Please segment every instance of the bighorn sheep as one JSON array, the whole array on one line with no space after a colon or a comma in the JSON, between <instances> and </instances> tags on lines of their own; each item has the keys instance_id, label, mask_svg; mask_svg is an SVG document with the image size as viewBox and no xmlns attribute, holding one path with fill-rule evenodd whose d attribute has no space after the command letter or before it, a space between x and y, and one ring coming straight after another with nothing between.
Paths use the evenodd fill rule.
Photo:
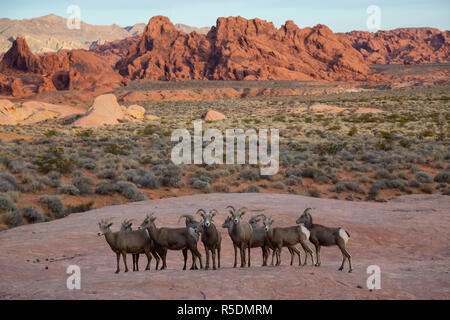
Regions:
<instances>
[{"instance_id":1,"label":"bighorn sheep","mask_svg":"<svg viewBox=\"0 0 450 320\"><path fill-rule=\"evenodd\" d=\"M196 240L198 244L199 234L200 230L201 232L201 222L195 220L193 216L188 214L184 214L179 217L178 224L182 218L185 218L185 222L186 228L188 228L194 238L196 239ZM191 269L198 269L196 262L196 258L195 254L191 252L192 260L192 265ZM188 249L184 249L182 250L186 250Z\"/></svg>"},{"instance_id":2,"label":"bighorn sheep","mask_svg":"<svg viewBox=\"0 0 450 320\"><path fill-rule=\"evenodd\" d=\"M133 231L132 230L132 220L129 220L125 219L122 223L120 231L123 232ZM139 253L137 254L132 254L133 266L133 271L139 271L138 266L139 257ZM158 258L157 262L159 260Z\"/></svg>"},{"instance_id":3,"label":"bighorn sheep","mask_svg":"<svg viewBox=\"0 0 450 320\"><path fill-rule=\"evenodd\" d=\"M301 265L301 260L300 253L294 246L298 243L300 243L305 252L305 261L303 265L307 263L308 253L311 257L312 264L314 262L311 249L307 245L307 240L309 239L310 233L306 228L302 226L282 227L270 227L274 221L270 216L270 218L264 217L264 228L267 233L267 237L272 248L277 257L277 266L281 264L281 253L282 247L291 247L294 252L298 255L299 261L299 265ZM291 251L291 266L293 262L293 255Z\"/></svg>"},{"instance_id":4,"label":"bighorn sheep","mask_svg":"<svg viewBox=\"0 0 450 320\"><path fill-rule=\"evenodd\" d=\"M98 223L100 231L96 234L99 236L105 235L106 240L114 253L115 251L117 258L117 268L115 274L120 272L119 264L120 260L120 255L122 255L125 267L125 272L129 272L126 261L126 253L137 254L143 252L147 256L148 262L145 270L150 270L151 254L151 243L149 233L145 230L141 230L125 232L112 232L110 229L112 223L102 220Z\"/></svg>"},{"instance_id":5,"label":"bighorn sheep","mask_svg":"<svg viewBox=\"0 0 450 320\"><path fill-rule=\"evenodd\" d=\"M187 254L187 250L190 250L200 261L200 268L203 268L201 259L201 255L197 248L198 233L196 238L188 228L157 228L154 222L157 218L152 214L147 215L139 228L142 229L146 229L149 233L151 238L157 247L161 248L161 253L160 255L163 261L163 265L160 270L167 268L166 260L167 250L182 250L184 258L184 265L183 270L186 270Z\"/></svg>"},{"instance_id":6,"label":"bighorn sheep","mask_svg":"<svg viewBox=\"0 0 450 320\"><path fill-rule=\"evenodd\" d=\"M201 239L205 249L206 257L205 269L207 270L209 267L209 251L211 251L212 257L213 269L216 270L216 249L217 251L218 268L220 268L220 262L221 240L221 235L212 221L214 216L218 213L216 209L211 209L208 214L204 209L199 209L196 213L201 215L203 219L201 223L201 229L202 235Z\"/></svg>"},{"instance_id":7,"label":"bighorn sheep","mask_svg":"<svg viewBox=\"0 0 450 320\"><path fill-rule=\"evenodd\" d=\"M303 213L296 221L297 225L303 223L305 227L309 229L310 233L310 237L309 240L314 244L316 251L316 266L321 266L320 253L320 246L328 246L337 245L340 249L342 253L343 257L342 263L339 270L342 270L344 266L345 260L348 259L349 265L349 271L347 272L352 272L351 259L351 255L347 252L346 248L346 244L350 237L349 233L341 227L335 228L326 227L318 224L314 224L311 214L309 212L312 208L306 208Z\"/></svg>"},{"instance_id":8,"label":"bighorn sheep","mask_svg":"<svg viewBox=\"0 0 450 320\"><path fill-rule=\"evenodd\" d=\"M245 213L244 207L237 210L231 206L227 206L227 209L230 208L229 213L230 211L232 221L231 225L228 229L229 235L233 242L234 252L234 263L233 267L237 267L237 248L241 249L240 250L241 260L241 267L245 267L245 259L246 261L245 253L245 249L248 248L248 267L252 266L251 265L251 253L250 253L252 237L252 227L248 222L240 220Z\"/></svg>"},{"instance_id":9,"label":"bighorn sheep","mask_svg":"<svg viewBox=\"0 0 450 320\"><path fill-rule=\"evenodd\" d=\"M254 248L261 247L262 250L263 262L262 266L267 266L267 260L270 253L270 249L273 249L267 237L267 234L265 230L264 226L258 226L258 224L261 220L260 217L266 218L265 214L257 214L259 215L254 215L248 220L253 229L252 242L251 247ZM299 252L296 248L292 246L287 246L291 256L291 266L293 263L294 257L294 253ZM271 265L273 266L275 252L273 252Z\"/></svg>"}]
</instances>

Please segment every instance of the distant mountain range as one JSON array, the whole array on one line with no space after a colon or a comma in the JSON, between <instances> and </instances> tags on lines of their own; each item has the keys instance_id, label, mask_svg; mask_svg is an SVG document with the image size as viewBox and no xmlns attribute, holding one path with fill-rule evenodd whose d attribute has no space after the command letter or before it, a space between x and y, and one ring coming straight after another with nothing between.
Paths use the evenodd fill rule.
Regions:
<instances>
[{"instance_id":1,"label":"distant mountain range","mask_svg":"<svg viewBox=\"0 0 450 320\"><path fill-rule=\"evenodd\" d=\"M10 48L14 40L18 37L25 39L31 51L35 54L58 51L62 49L89 49L96 45L111 41L132 37L142 33L146 25L145 23L139 23L124 28L114 24L107 26L92 25L82 22L80 30L72 29L68 29L66 25L67 19L53 14L31 19L15 20L4 18L0 18L0 53L5 52ZM189 26L182 24L177 24L176 28L181 31L189 33L193 31L202 34L206 34L210 28L198 28Z\"/></svg>"}]
</instances>

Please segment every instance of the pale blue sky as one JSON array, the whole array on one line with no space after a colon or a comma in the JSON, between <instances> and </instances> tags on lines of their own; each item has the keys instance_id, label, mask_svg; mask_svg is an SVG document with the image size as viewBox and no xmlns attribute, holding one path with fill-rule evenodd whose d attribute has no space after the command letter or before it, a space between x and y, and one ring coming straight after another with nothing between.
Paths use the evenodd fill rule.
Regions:
<instances>
[{"instance_id":1,"label":"pale blue sky","mask_svg":"<svg viewBox=\"0 0 450 320\"><path fill-rule=\"evenodd\" d=\"M0 18L20 19L36 17L52 13L65 17L69 16L66 11L68 6L72 4L77 5L81 8L81 20L91 24L116 24L126 26L141 22L147 23L150 17L161 14L167 16L175 23L182 23L199 27L214 25L217 17L238 15L248 18L260 18L271 21L278 27L287 20L294 20L299 27L313 26L319 23L326 24L335 32L341 32L353 30L367 30L366 21L368 17L366 10L369 5L378 5L381 9L381 29L392 29L402 27L434 27L444 30L448 30L450 26L450 0L430 0L426 1L406 0L369 0L324 0L320 1L286 0L249 0L245 1L229 0L214 1L210 0L140 0L136 1L128 0L32 0L0 0Z\"/></svg>"}]
</instances>

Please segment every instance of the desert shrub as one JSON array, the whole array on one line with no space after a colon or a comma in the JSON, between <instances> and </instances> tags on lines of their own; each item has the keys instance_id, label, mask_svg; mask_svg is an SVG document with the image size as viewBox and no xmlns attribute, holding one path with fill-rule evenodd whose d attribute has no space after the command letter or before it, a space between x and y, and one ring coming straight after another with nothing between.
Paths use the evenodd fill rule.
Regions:
<instances>
[{"instance_id":1,"label":"desert shrub","mask_svg":"<svg viewBox=\"0 0 450 320\"><path fill-rule=\"evenodd\" d=\"M442 192L442 195L450 195L450 188L447 189Z\"/></svg>"},{"instance_id":2,"label":"desert shrub","mask_svg":"<svg viewBox=\"0 0 450 320\"><path fill-rule=\"evenodd\" d=\"M261 179L261 178L260 174L256 171L249 169L245 169L239 173L239 177L245 180L252 181L257 181Z\"/></svg>"},{"instance_id":3,"label":"desert shrub","mask_svg":"<svg viewBox=\"0 0 450 320\"><path fill-rule=\"evenodd\" d=\"M376 170L373 177L377 179L391 179L393 178L390 172L384 169L380 169L382 170Z\"/></svg>"},{"instance_id":4,"label":"desert shrub","mask_svg":"<svg viewBox=\"0 0 450 320\"><path fill-rule=\"evenodd\" d=\"M136 185L130 182L126 181L118 181L116 184L119 193L120 193L127 198L133 201L142 201L147 199L147 196L137 189Z\"/></svg>"},{"instance_id":5,"label":"desert shrub","mask_svg":"<svg viewBox=\"0 0 450 320\"><path fill-rule=\"evenodd\" d=\"M89 177L81 176L79 177L78 177L73 180L73 184L79 191L81 195L87 195L92 194L92 190L93 184L92 180Z\"/></svg>"},{"instance_id":6,"label":"desert shrub","mask_svg":"<svg viewBox=\"0 0 450 320\"><path fill-rule=\"evenodd\" d=\"M229 187L225 185L216 185L214 186L214 190L215 192L224 193L228 193L229 191Z\"/></svg>"},{"instance_id":7,"label":"desert shrub","mask_svg":"<svg viewBox=\"0 0 450 320\"><path fill-rule=\"evenodd\" d=\"M55 218L62 218L64 215L64 209L62 201L59 196L51 196L45 195L40 197L39 201L42 207L46 210L54 214Z\"/></svg>"},{"instance_id":8,"label":"desert shrub","mask_svg":"<svg viewBox=\"0 0 450 320\"><path fill-rule=\"evenodd\" d=\"M331 188L331 191L336 192L343 192L348 191L355 192L363 194L366 192L360 187L358 182L338 182L335 186Z\"/></svg>"},{"instance_id":9,"label":"desert shrub","mask_svg":"<svg viewBox=\"0 0 450 320\"><path fill-rule=\"evenodd\" d=\"M93 170L96 168L96 163L92 159L86 158L80 158L77 163L77 167L82 169Z\"/></svg>"},{"instance_id":10,"label":"desert shrub","mask_svg":"<svg viewBox=\"0 0 450 320\"><path fill-rule=\"evenodd\" d=\"M420 171L416 173L414 177L415 179L416 180L423 183L429 183L433 182L432 178L427 173L423 171Z\"/></svg>"},{"instance_id":11,"label":"desert shrub","mask_svg":"<svg viewBox=\"0 0 450 320\"><path fill-rule=\"evenodd\" d=\"M436 175L433 180L436 182L445 183L450 183L450 172L441 172Z\"/></svg>"},{"instance_id":12,"label":"desert shrub","mask_svg":"<svg viewBox=\"0 0 450 320\"><path fill-rule=\"evenodd\" d=\"M111 169L103 169L97 173L97 177L103 179L110 179L112 180L116 178L117 176L115 171Z\"/></svg>"},{"instance_id":13,"label":"desert shrub","mask_svg":"<svg viewBox=\"0 0 450 320\"><path fill-rule=\"evenodd\" d=\"M285 184L289 186L297 185L301 185L302 183L302 179L300 177L294 176L290 176L284 180Z\"/></svg>"},{"instance_id":14,"label":"desert shrub","mask_svg":"<svg viewBox=\"0 0 450 320\"><path fill-rule=\"evenodd\" d=\"M319 184L328 184L330 182L330 178L329 178L325 175L321 175L317 176L314 180Z\"/></svg>"},{"instance_id":15,"label":"desert shrub","mask_svg":"<svg viewBox=\"0 0 450 320\"><path fill-rule=\"evenodd\" d=\"M10 197L5 194L0 194L0 213L15 211L17 208L13 201Z\"/></svg>"},{"instance_id":16,"label":"desert shrub","mask_svg":"<svg viewBox=\"0 0 450 320\"><path fill-rule=\"evenodd\" d=\"M419 189L423 192L428 194L432 194L432 190L433 191L431 187L432 186L426 185L421 185L423 186Z\"/></svg>"},{"instance_id":17,"label":"desert shrub","mask_svg":"<svg viewBox=\"0 0 450 320\"><path fill-rule=\"evenodd\" d=\"M241 192L246 193L259 193L260 191L258 187L254 185L251 185L247 187L242 190Z\"/></svg>"},{"instance_id":18,"label":"desert shrub","mask_svg":"<svg viewBox=\"0 0 450 320\"><path fill-rule=\"evenodd\" d=\"M412 180L409 182L409 186L415 188L420 188L421 186L421 184L416 180Z\"/></svg>"},{"instance_id":19,"label":"desert shrub","mask_svg":"<svg viewBox=\"0 0 450 320\"><path fill-rule=\"evenodd\" d=\"M286 176L289 177L291 176L302 177L302 170L300 169L296 169L297 168L293 169L290 169L286 171Z\"/></svg>"},{"instance_id":20,"label":"desert shrub","mask_svg":"<svg viewBox=\"0 0 450 320\"><path fill-rule=\"evenodd\" d=\"M285 184L283 182L279 181L278 181L274 183L273 186L274 188L282 190L285 189Z\"/></svg>"},{"instance_id":21,"label":"desert shrub","mask_svg":"<svg viewBox=\"0 0 450 320\"><path fill-rule=\"evenodd\" d=\"M15 227L19 226L23 224L23 216L21 212L17 210L9 212L8 212L5 216L4 220L9 227Z\"/></svg>"},{"instance_id":22,"label":"desert shrub","mask_svg":"<svg viewBox=\"0 0 450 320\"><path fill-rule=\"evenodd\" d=\"M397 176L399 179L408 180L409 176L408 178L408 175L405 173L402 172L397 175Z\"/></svg>"},{"instance_id":23,"label":"desert shrub","mask_svg":"<svg viewBox=\"0 0 450 320\"><path fill-rule=\"evenodd\" d=\"M319 155L323 155L327 154L334 155L341 151L345 148L346 144L344 143L327 142L325 143L324 143L317 145L317 153L318 151Z\"/></svg>"},{"instance_id":24,"label":"desert shrub","mask_svg":"<svg viewBox=\"0 0 450 320\"><path fill-rule=\"evenodd\" d=\"M26 187L27 192L36 193L44 190L45 189L45 185L40 181L38 180L36 180L31 182L27 185L27 189Z\"/></svg>"},{"instance_id":25,"label":"desert shrub","mask_svg":"<svg viewBox=\"0 0 450 320\"><path fill-rule=\"evenodd\" d=\"M96 184L95 188L95 192L96 194L105 195L113 195L117 190L118 192L118 187L113 183L109 181L100 181Z\"/></svg>"},{"instance_id":26,"label":"desert shrub","mask_svg":"<svg viewBox=\"0 0 450 320\"><path fill-rule=\"evenodd\" d=\"M14 203L18 202L18 201L20 197L20 193L16 191L8 191L4 193L3 194L11 199Z\"/></svg>"},{"instance_id":27,"label":"desert shrub","mask_svg":"<svg viewBox=\"0 0 450 320\"><path fill-rule=\"evenodd\" d=\"M196 180L192 183L192 187L196 189L202 190L206 190L211 186L210 183L207 182L202 180Z\"/></svg>"},{"instance_id":28,"label":"desert shrub","mask_svg":"<svg viewBox=\"0 0 450 320\"><path fill-rule=\"evenodd\" d=\"M64 186L60 186L57 190L57 193L60 194L75 195L79 195L80 193L79 189L73 185L62 185Z\"/></svg>"},{"instance_id":29,"label":"desert shrub","mask_svg":"<svg viewBox=\"0 0 450 320\"><path fill-rule=\"evenodd\" d=\"M64 213L65 215L66 216L73 213L83 212L88 211L92 209L94 203L91 201L89 202L80 204L75 206L69 205L66 208Z\"/></svg>"},{"instance_id":30,"label":"desert shrub","mask_svg":"<svg viewBox=\"0 0 450 320\"><path fill-rule=\"evenodd\" d=\"M160 179L159 179L152 174L151 174L147 172L145 175L139 176L136 180L136 181L141 187L145 188L154 189L158 189L160 186Z\"/></svg>"},{"instance_id":31,"label":"desert shrub","mask_svg":"<svg viewBox=\"0 0 450 320\"><path fill-rule=\"evenodd\" d=\"M388 183L389 188L394 189L404 190L408 185L408 183L406 180L400 179L392 179L394 180L390 180Z\"/></svg>"},{"instance_id":32,"label":"desert shrub","mask_svg":"<svg viewBox=\"0 0 450 320\"><path fill-rule=\"evenodd\" d=\"M77 161L71 157L66 157L62 148L54 147L50 147L44 155L39 155L34 163L37 165L38 169L42 172L47 173L51 171L57 171L63 173L67 173L71 171Z\"/></svg>"},{"instance_id":33,"label":"desert shrub","mask_svg":"<svg viewBox=\"0 0 450 320\"><path fill-rule=\"evenodd\" d=\"M310 189L312 190L308 190L307 195L311 197L313 197L320 198L320 194L318 190L316 189Z\"/></svg>"},{"instance_id":34,"label":"desert shrub","mask_svg":"<svg viewBox=\"0 0 450 320\"><path fill-rule=\"evenodd\" d=\"M26 220L29 223L37 223L50 221L49 217L45 215L37 209L31 206L28 206L18 210Z\"/></svg>"},{"instance_id":35,"label":"desert shrub","mask_svg":"<svg viewBox=\"0 0 450 320\"><path fill-rule=\"evenodd\" d=\"M19 185L17 183L13 175L12 175L8 173L0 173L0 192L15 191L20 191L21 189Z\"/></svg>"}]
</instances>

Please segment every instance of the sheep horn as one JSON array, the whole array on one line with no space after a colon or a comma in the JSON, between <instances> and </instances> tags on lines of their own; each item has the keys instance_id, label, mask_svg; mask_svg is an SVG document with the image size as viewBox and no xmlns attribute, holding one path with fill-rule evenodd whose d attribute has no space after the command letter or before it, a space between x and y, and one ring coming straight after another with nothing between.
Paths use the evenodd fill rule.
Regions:
<instances>
[{"instance_id":1,"label":"sheep horn","mask_svg":"<svg viewBox=\"0 0 450 320\"><path fill-rule=\"evenodd\" d=\"M219 213L216 209L212 209L211 211L210 209L210 213L213 213L212 217L213 216L220 214Z\"/></svg>"},{"instance_id":2,"label":"sheep horn","mask_svg":"<svg viewBox=\"0 0 450 320\"><path fill-rule=\"evenodd\" d=\"M184 218L190 222L190 223L194 221L194 219L192 215L184 214L180 216L178 220L178 224L182 218Z\"/></svg>"},{"instance_id":3,"label":"sheep horn","mask_svg":"<svg viewBox=\"0 0 450 320\"><path fill-rule=\"evenodd\" d=\"M309 213L310 210L312 210L312 208L306 208L304 211L304 213Z\"/></svg>"},{"instance_id":4,"label":"sheep horn","mask_svg":"<svg viewBox=\"0 0 450 320\"><path fill-rule=\"evenodd\" d=\"M206 211L203 209L198 209L196 213L197 214L201 213L199 214L203 213L206 214Z\"/></svg>"},{"instance_id":5,"label":"sheep horn","mask_svg":"<svg viewBox=\"0 0 450 320\"><path fill-rule=\"evenodd\" d=\"M234 213L236 211L234 207L230 205L226 207L226 209L231 208L233 211Z\"/></svg>"}]
</instances>

